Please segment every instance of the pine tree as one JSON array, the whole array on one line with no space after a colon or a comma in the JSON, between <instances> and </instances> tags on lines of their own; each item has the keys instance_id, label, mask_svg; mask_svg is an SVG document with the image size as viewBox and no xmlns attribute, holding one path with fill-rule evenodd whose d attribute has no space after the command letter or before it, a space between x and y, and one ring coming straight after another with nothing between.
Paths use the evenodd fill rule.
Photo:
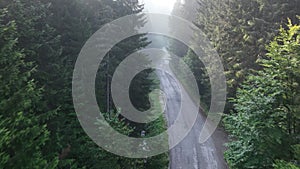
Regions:
<instances>
[{"instance_id":1,"label":"pine tree","mask_svg":"<svg viewBox=\"0 0 300 169\"><path fill-rule=\"evenodd\" d=\"M1 136L0 143L0 168L56 168L58 160L57 158L53 158L51 155L43 153L43 149L46 143L49 139L49 132L45 123L41 122L42 116L38 105L42 104L41 97L41 89L37 88L35 82L32 78L33 69L32 68L32 63L26 61L26 56L21 49L18 48L18 32L15 21L8 19L8 11L2 8L0 16L0 43L1 47L0 54L0 106L0 132Z\"/></svg>"},{"instance_id":2,"label":"pine tree","mask_svg":"<svg viewBox=\"0 0 300 169\"><path fill-rule=\"evenodd\" d=\"M123 158L107 152L99 148L84 132L77 119L76 113L73 107L71 85L74 65L80 51L87 39L104 24L124 15L139 13L143 8L137 1L123 0L114 1L108 0L101 1L93 0L49 0L15 0L11 1L3 0L0 4L0 8L8 8L2 23L12 22L19 29L13 32L9 44L15 42L10 50L11 55L16 54L21 58L25 56L22 60L27 65L20 68L20 74L15 80L22 83L28 80L27 86L30 90L20 98L26 109L19 108L25 113L18 115L19 120L30 121L26 125L37 125L30 134L40 134L40 138L33 140L37 145L28 148L33 155L32 158L41 158L34 164L30 164L31 160L24 159L24 168L31 165L29 168L49 168L56 166L60 168L143 168L143 160ZM104 67L109 63L110 67L105 74L111 76L116 65L129 54L143 48L149 44L146 38L142 35L131 38L118 44L108 61L101 64L100 69ZM133 99L138 100L137 107L148 108L148 94L152 89L152 80L148 76L151 71L141 72L133 87L140 87L132 92ZM110 102L112 112L103 113L117 130L123 130L127 136L139 132L132 129L133 124L125 123L122 117L117 115L113 118L106 115L117 112ZM10 115L2 115L1 120L2 131L5 136L1 145L9 145L7 129L11 127ZM9 160L10 155L3 151L3 165L8 166L7 161L10 163L9 168L19 168L21 162L12 164ZM100 103L105 103L107 93L99 93ZM106 77L99 80L104 89L108 89ZM27 116L24 111L28 110L34 112L34 116ZM16 127L15 133L24 131ZM12 84L4 88L14 88ZM20 139L17 145L23 145ZM6 73L6 66L1 75ZM3 105L7 101L3 97ZM143 23L141 15L141 20L136 22ZM36 81L30 81L31 77ZM13 37L19 39L14 41Z\"/></svg>"}]
</instances>

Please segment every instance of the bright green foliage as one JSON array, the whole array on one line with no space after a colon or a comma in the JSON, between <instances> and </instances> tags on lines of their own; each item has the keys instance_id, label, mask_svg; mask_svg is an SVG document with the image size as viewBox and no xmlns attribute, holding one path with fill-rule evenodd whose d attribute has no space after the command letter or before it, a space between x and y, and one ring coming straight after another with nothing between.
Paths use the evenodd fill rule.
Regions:
<instances>
[{"instance_id":1,"label":"bright green foliage","mask_svg":"<svg viewBox=\"0 0 300 169\"><path fill-rule=\"evenodd\" d=\"M41 103L41 90L37 88L31 75L33 71L31 68L31 63L25 62L25 54L17 47L18 41L18 35L15 21L6 21L8 11L2 8L0 16L0 97L0 133L1 137L0 142L0 168L29 168L55 168L59 159L55 158L51 158L47 155L43 154L42 150L49 138L49 132L46 127L46 124L41 123L41 113L37 106Z\"/></svg>"},{"instance_id":2,"label":"bright green foliage","mask_svg":"<svg viewBox=\"0 0 300 169\"><path fill-rule=\"evenodd\" d=\"M224 121L226 129L231 133L232 138L232 142L228 143L228 149L224 155L231 168L235 168L239 169L246 168L272 168L273 164L276 160L283 160L295 162L297 152L292 150L297 148L293 145L299 142L299 106L299 101L297 98L300 94L299 90L300 76L300 33L300 26L291 24L289 20L288 30L281 28L280 33L270 44L267 48L268 52L266 58L258 60L260 64L264 69L248 76L242 87L237 90L237 97L234 101L234 108L236 112L225 117ZM277 161L274 167L280 168L289 167L293 167L293 165L281 161Z\"/></svg>"},{"instance_id":3,"label":"bright green foliage","mask_svg":"<svg viewBox=\"0 0 300 169\"><path fill-rule=\"evenodd\" d=\"M252 70L260 70L262 67L255 61L264 56L266 52L265 45L269 43L276 34L279 26L285 22L286 18L290 18L296 22L296 15L299 14L299 0L279 0L275 1L263 0L228 0L224 1L218 0L198 0L198 7L199 7L195 23L205 34L215 48L222 60L226 73L228 92L228 98L235 98L237 89ZM198 58L194 57L187 47L177 42L172 42L171 49L180 57L185 57L197 78L200 94L204 100L209 100L209 81L202 65L198 63ZM174 14L184 17L192 18L193 15L190 10L191 6L195 6L195 0L186 1L184 5L177 5L175 8ZM224 112L228 113L232 108L232 104L228 101ZM171 26L176 27L176 25ZM198 40L203 40L199 38Z\"/></svg>"},{"instance_id":4,"label":"bright green foliage","mask_svg":"<svg viewBox=\"0 0 300 169\"><path fill-rule=\"evenodd\" d=\"M237 113L226 117L224 121L226 129L231 133L234 141L227 145L229 149L225 154L225 157L229 164L233 168L266 168L270 167L275 159L282 154L288 153L286 146L282 146L287 141L282 138L287 138L283 131L278 124L282 123L281 117L284 117L284 113L279 108L278 98L283 94L283 88L280 82L270 75L261 72L258 76L250 76L246 81L242 88L238 90L235 107Z\"/></svg>"},{"instance_id":5,"label":"bright green foliage","mask_svg":"<svg viewBox=\"0 0 300 169\"><path fill-rule=\"evenodd\" d=\"M276 1L262 0L230 0L226 1L214 0L199 0L200 6L199 15L197 23L199 26L212 42L222 59L226 71L226 75L228 86L228 98L235 97L237 88L241 85L250 70L257 70L262 69L260 65L256 63L256 60L264 56L266 52L265 48L265 44L269 43L276 34L279 25L283 24L288 17L296 21L296 15L299 14L299 0L280 0ZM227 110L231 108L231 105L227 105L229 106Z\"/></svg>"},{"instance_id":6,"label":"bright green foliage","mask_svg":"<svg viewBox=\"0 0 300 169\"><path fill-rule=\"evenodd\" d=\"M276 161L276 163L274 165L274 169L299 169L300 167L297 166L291 163L290 163L280 160L281 161Z\"/></svg>"},{"instance_id":7,"label":"bright green foliage","mask_svg":"<svg viewBox=\"0 0 300 169\"><path fill-rule=\"evenodd\" d=\"M299 115L300 107L299 102L300 92L300 34L299 36L300 29L300 25L292 25L291 21L290 19L288 25L289 30L285 31L282 27L280 30L280 36L276 37L274 41L273 40L268 48L266 49L270 52L266 55L271 59L262 60L258 60L262 66L266 67L265 70L272 74L277 76L276 78L280 80L281 84L285 90L282 100L283 108L287 116L286 130L290 134L295 134L299 131L300 119Z\"/></svg>"}]
</instances>

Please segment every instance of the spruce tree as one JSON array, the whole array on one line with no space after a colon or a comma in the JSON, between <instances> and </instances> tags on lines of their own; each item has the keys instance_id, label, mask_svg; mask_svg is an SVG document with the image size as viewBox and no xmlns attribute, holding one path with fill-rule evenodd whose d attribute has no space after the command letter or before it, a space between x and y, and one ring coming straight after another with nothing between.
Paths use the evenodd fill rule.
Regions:
<instances>
[{"instance_id":1,"label":"spruce tree","mask_svg":"<svg viewBox=\"0 0 300 169\"><path fill-rule=\"evenodd\" d=\"M18 48L18 30L16 26L16 21L8 19L8 11L2 8L0 16L0 70L1 74L0 79L0 131L1 136L0 143L0 168L56 168L58 161L58 159L49 154L42 153L46 143L49 139L49 131L47 130L47 126L42 120L42 113L38 106L43 103L41 95L41 89L37 88L36 83L32 77L32 73L36 70L32 69L33 63L27 62L25 61L27 56L24 54L22 49Z\"/></svg>"}]
</instances>

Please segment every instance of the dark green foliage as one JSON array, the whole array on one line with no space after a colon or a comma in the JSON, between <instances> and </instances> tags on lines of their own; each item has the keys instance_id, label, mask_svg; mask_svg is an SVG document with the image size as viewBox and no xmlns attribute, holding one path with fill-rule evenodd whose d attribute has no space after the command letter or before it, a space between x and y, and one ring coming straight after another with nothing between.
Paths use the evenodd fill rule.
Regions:
<instances>
[{"instance_id":1,"label":"dark green foliage","mask_svg":"<svg viewBox=\"0 0 300 169\"><path fill-rule=\"evenodd\" d=\"M7 21L8 13L7 9L2 9L0 16L0 75L0 132L1 136L0 143L0 168L55 168L59 160L43 153L43 147L49 139L49 132L46 125L42 120L43 112L40 111L39 106L42 103L41 98L41 89L37 88L32 76L33 71L31 63L24 61L27 57L22 50L18 47L18 31L16 22L13 20Z\"/></svg>"},{"instance_id":2,"label":"dark green foliage","mask_svg":"<svg viewBox=\"0 0 300 169\"><path fill-rule=\"evenodd\" d=\"M194 74L198 87L200 96L201 106L207 110L210 105L211 96L210 98L211 91L210 84L210 80L207 73L206 68L199 58L199 57L191 50L190 49L186 55L183 59L185 62L189 67Z\"/></svg>"},{"instance_id":3,"label":"dark green foliage","mask_svg":"<svg viewBox=\"0 0 300 169\"><path fill-rule=\"evenodd\" d=\"M74 65L81 49L88 38L105 23L126 15L140 12L143 6L130 0L119 0L115 1L107 0L102 1L94 0L12 0L4 0L0 2L0 7L5 12L1 18L1 60L0 75L1 99L0 132L1 136L0 143L0 153L1 159L0 168L103 168L107 169L136 168L145 168L143 159L130 159L111 154L100 148L88 137L79 124L72 102L72 77ZM110 52L111 56L107 62L102 62L99 69L104 68L99 79L99 88L104 93L99 93L100 105L106 108L108 81L117 65L129 54L145 47L149 44L146 38L142 35L133 37L125 42L119 44ZM148 77L151 71L147 71L140 74L133 85L132 95L138 107L145 109L149 107L148 96L154 84L152 79ZM110 103L110 112L104 113L113 128L127 135L136 135L136 129L116 113L115 107ZM149 161L154 168L163 168L166 164L161 165L159 157ZM138 22L143 23L142 16ZM109 62L110 68L105 69ZM11 140L12 136L16 139Z\"/></svg>"}]
</instances>

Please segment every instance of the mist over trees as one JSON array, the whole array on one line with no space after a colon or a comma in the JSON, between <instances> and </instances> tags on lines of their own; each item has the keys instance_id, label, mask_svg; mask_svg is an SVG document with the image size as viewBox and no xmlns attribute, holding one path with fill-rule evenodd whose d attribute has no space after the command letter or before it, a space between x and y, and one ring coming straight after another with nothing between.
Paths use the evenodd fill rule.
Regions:
<instances>
[{"instance_id":1,"label":"mist over trees","mask_svg":"<svg viewBox=\"0 0 300 169\"><path fill-rule=\"evenodd\" d=\"M11 169L43 168L130 169L168 169L168 153L145 159L132 159L118 156L101 149L86 135L77 118L72 99L72 78L74 66L80 51L87 40L103 25L120 17L132 14L140 14L144 7L137 1L126 0L0 0L0 152L0 168ZM172 14L190 20L204 32L221 58L226 72L228 97L224 119L221 125L228 131L229 139L224 157L231 169L296 169L300 167L300 24L300 0L225 0L187 0L183 2L178 0ZM165 130L165 121L162 117L150 124L139 124L131 122L120 115L118 107L113 104L110 85L115 69L128 55L151 45L151 36L137 35L120 42L110 50L99 67L95 85L98 104L106 119L115 129L128 136L140 137L141 130L152 136L160 133ZM193 72L199 88L203 109L208 111L210 103L210 83L206 69L192 49L175 40L167 39L168 49L183 59ZM132 103L140 110L147 110L151 106L149 93L160 86L153 70L147 70L138 74L133 81L130 92ZM136 23L143 24L145 18L141 14ZM169 24L170 29L176 32L176 25ZM153 36L153 40L161 38Z\"/></svg>"}]
</instances>

